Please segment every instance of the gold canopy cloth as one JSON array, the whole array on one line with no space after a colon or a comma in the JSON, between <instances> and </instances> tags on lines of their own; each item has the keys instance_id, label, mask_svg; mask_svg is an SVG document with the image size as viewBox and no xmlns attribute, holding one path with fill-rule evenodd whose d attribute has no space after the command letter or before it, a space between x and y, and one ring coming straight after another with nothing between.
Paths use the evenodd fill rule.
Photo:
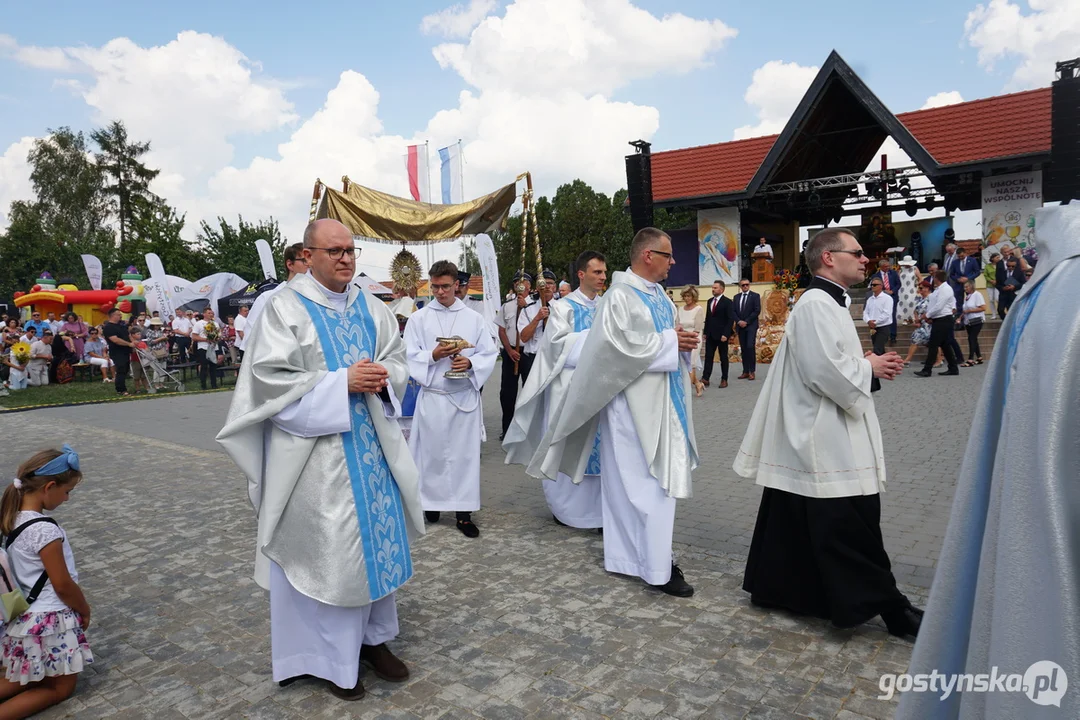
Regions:
<instances>
[{"instance_id":1,"label":"gold canopy cloth","mask_svg":"<svg viewBox=\"0 0 1080 720\"><path fill-rule=\"evenodd\" d=\"M455 239L465 235L480 234L502 225L516 197L516 184L512 183L492 193L465 203L446 205L426 203L398 197L371 189L354 183L349 183L348 190L343 193L327 187L315 219L328 218L342 222L353 234L371 240L392 243L428 243Z\"/></svg>"}]
</instances>

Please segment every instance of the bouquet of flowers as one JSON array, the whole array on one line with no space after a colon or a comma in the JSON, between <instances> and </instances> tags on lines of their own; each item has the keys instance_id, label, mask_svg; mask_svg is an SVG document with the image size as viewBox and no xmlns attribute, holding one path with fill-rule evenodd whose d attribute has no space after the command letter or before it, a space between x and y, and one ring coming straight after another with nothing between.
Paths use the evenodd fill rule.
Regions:
<instances>
[{"instance_id":1,"label":"bouquet of flowers","mask_svg":"<svg viewBox=\"0 0 1080 720\"><path fill-rule=\"evenodd\" d=\"M204 335L209 343L213 344L217 343L220 337L220 328L214 321L208 321L206 324L204 329L205 333Z\"/></svg>"},{"instance_id":2,"label":"bouquet of flowers","mask_svg":"<svg viewBox=\"0 0 1080 720\"><path fill-rule=\"evenodd\" d=\"M24 342L18 342L12 346L12 356L16 364L20 365L25 367L31 359L31 350L30 345Z\"/></svg>"},{"instance_id":3,"label":"bouquet of flowers","mask_svg":"<svg viewBox=\"0 0 1080 720\"><path fill-rule=\"evenodd\" d=\"M798 286L798 275L787 269L783 269L774 273L774 285L777 290L785 290L792 294Z\"/></svg>"}]
</instances>

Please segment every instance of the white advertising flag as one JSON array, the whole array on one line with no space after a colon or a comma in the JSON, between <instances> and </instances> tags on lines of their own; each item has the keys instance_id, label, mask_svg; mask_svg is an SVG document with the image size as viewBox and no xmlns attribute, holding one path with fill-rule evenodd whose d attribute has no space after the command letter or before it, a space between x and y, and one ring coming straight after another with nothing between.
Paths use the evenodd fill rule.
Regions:
<instances>
[{"instance_id":1,"label":"white advertising flag","mask_svg":"<svg viewBox=\"0 0 1080 720\"><path fill-rule=\"evenodd\" d=\"M264 279L276 279L277 275L271 247L266 239L257 239L255 243L264 277Z\"/></svg>"},{"instance_id":2,"label":"white advertising flag","mask_svg":"<svg viewBox=\"0 0 1080 720\"><path fill-rule=\"evenodd\" d=\"M144 289L146 291L147 305L149 311L151 292L157 309L163 319L173 318L175 313L168 290L167 276L160 258L154 253L147 253L145 257L150 278L155 280L152 290L148 289L144 282Z\"/></svg>"},{"instance_id":3,"label":"white advertising flag","mask_svg":"<svg viewBox=\"0 0 1080 720\"><path fill-rule=\"evenodd\" d=\"M482 274L484 293L484 318L490 325L494 326L494 322L501 305L501 300L497 255L491 238L486 234L481 234L475 237L475 247Z\"/></svg>"},{"instance_id":4,"label":"white advertising flag","mask_svg":"<svg viewBox=\"0 0 1080 720\"><path fill-rule=\"evenodd\" d=\"M100 259L93 255L87 254L80 255L88 278L93 290L101 290L102 274L102 265Z\"/></svg>"}]
</instances>

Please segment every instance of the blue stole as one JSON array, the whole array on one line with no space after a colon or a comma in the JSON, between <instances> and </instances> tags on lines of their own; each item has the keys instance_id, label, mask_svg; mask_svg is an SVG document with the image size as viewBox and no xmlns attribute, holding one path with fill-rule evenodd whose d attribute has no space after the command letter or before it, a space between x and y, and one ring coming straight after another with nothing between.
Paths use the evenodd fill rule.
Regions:
<instances>
[{"instance_id":1,"label":"blue stole","mask_svg":"<svg viewBox=\"0 0 1080 720\"><path fill-rule=\"evenodd\" d=\"M654 327L657 332L675 328L675 309L673 305L663 293L649 293L633 288L649 309L653 319ZM690 442L688 426L687 406L681 366L675 371L669 373L669 394L683 428L688 447Z\"/></svg>"},{"instance_id":2,"label":"blue stole","mask_svg":"<svg viewBox=\"0 0 1080 720\"><path fill-rule=\"evenodd\" d=\"M581 332L591 328L595 319L596 309L595 304L591 307L567 300L573 306L574 332ZM597 433L584 475L600 475L601 471L600 460L600 435L598 431Z\"/></svg>"},{"instance_id":3,"label":"blue stole","mask_svg":"<svg viewBox=\"0 0 1080 720\"><path fill-rule=\"evenodd\" d=\"M1005 371L1005 385L1002 396L1007 393L1011 378L1009 370L1013 365L1021 337L1039 296L1045 284L1041 283L1011 308L1008 316L1017 315L1008 338Z\"/></svg>"},{"instance_id":4,"label":"blue stole","mask_svg":"<svg viewBox=\"0 0 1080 720\"><path fill-rule=\"evenodd\" d=\"M403 505L400 493L381 448L363 393L349 393L351 430L341 435L354 499L371 600L375 601L389 595L411 578L413 573ZM297 293L315 326L329 371L345 368L360 360L373 358L376 344L375 322L367 307L367 301L362 292L344 314L318 304Z\"/></svg>"}]
</instances>

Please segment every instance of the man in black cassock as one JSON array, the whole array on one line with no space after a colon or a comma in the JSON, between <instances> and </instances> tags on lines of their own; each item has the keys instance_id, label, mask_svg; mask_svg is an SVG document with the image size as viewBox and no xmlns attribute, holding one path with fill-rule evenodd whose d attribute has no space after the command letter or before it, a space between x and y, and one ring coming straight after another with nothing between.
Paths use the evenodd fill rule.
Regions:
<instances>
[{"instance_id":1,"label":"man in black cassock","mask_svg":"<svg viewBox=\"0 0 1080 720\"><path fill-rule=\"evenodd\" d=\"M734 465L736 472L765 486L742 585L756 606L781 608L827 619L839 627L854 627L880 614L892 635L916 635L922 615L897 588L880 529L880 495L885 483L883 443L871 392L875 378L891 380L903 369L903 360L894 352L878 355L864 352L850 313L846 288L864 279L867 260L857 239L847 230L831 228L820 232L806 245L806 261L815 276L791 314Z\"/></svg>"}]
</instances>

